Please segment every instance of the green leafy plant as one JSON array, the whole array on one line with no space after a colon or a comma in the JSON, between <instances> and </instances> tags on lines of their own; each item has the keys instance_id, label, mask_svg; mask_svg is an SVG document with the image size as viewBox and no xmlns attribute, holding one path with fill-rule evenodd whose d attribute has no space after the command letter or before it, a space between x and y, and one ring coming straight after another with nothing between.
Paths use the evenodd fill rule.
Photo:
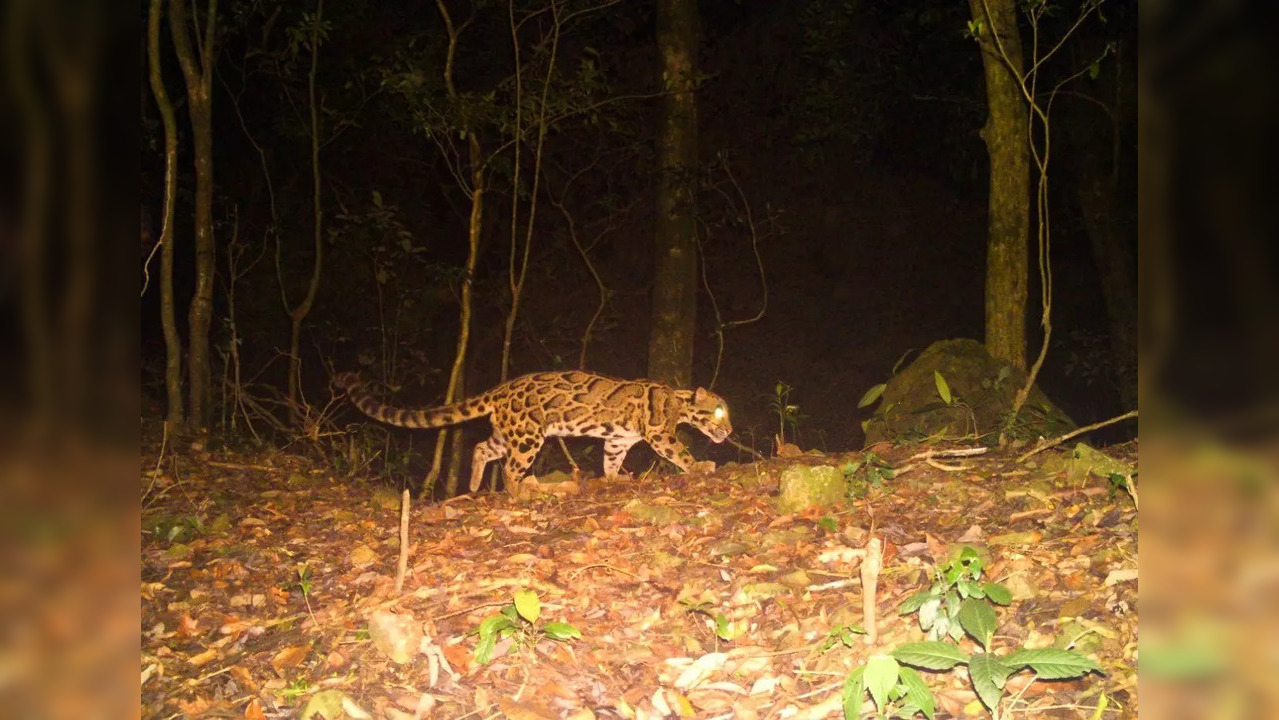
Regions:
<instances>
[{"instance_id":1,"label":"green leafy plant","mask_svg":"<svg viewBox=\"0 0 1279 720\"><path fill-rule=\"evenodd\" d=\"M947 642L928 641L905 644L895 649L891 655L902 664L939 672L948 671L958 665L966 663L970 680L979 698L994 717L999 718L999 703L1003 697L1007 679L1016 672L1029 669L1041 680L1057 680L1077 678L1091 672L1103 672L1097 664L1082 654L1070 650L1056 648L1018 649L1001 656L989 652L990 648L983 643L983 651L967 655L957 646Z\"/></svg>"},{"instance_id":2,"label":"green leafy plant","mask_svg":"<svg viewBox=\"0 0 1279 720\"><path fill-rule=\"evenodd\" d=\"M935 699L920 673L912 668L901 664L894 657L883 655L874 655L862 666L854 670L845 681L842 694L844 717L850 719L860 718L865 694L869 692L880 717L893 717L910 718L919 712L932 719L935 708Z\"/></svg>"},{"instance_id":3,"label":"green leafy plant","mask_svg":"<svg viewBox=\"0 0 1279 720\"><path fill-rule=\"evenodd\" d=\"M881 382L868 389L863 395L859 401L857 406L859 409L864 408L874 403L881 397L887 386L887 382ZM902 364L908 356L913 350L913 348L904 352L896 362L890 371L890 379L896 375Z\"/></svg>"},{"instance_id":4,"label":"green leafy plant","mask_svg":"<svg viewBox=\"0 0 1279 720\"><path fill-rule=\"evenodd\" d=\"M786 428L788 424L791 428L793 437L798 437L798 424L800 417L798 405L790 403L790 396L794 388L783 382L778 381L775 386L773 395L770 399L770 406L778 421L778 432L777 436L778 448L786 442Z\"/></svg>"},{"instance_id":5,"label":"green leafy plant","mask_svg":"<svg viewBox=\"0 0 1279 720\"><path fill-rule=\"evenodd\" d=\"M191 515L173 516L163 515L149 521L149 533L154 537L163 537L168 543L179 542L187 542L203 534L205 527L204 519L199 515Z\"/></svg>"},{"instance_id":6,"label":"green leafy plant","mask_svg":"<svg viewBox=\"0 0 1279 720\"><path fill-rule=\"evenodd\" d=\"M697 601L685 598L681 598L679 602L685 605L686 612L703 616L710 619L714 624L716 636L721 640L729 642L734 640L743 635L749 624L744 620L731 621L725 613L713 611L713 604L708 601Z\"/></svg>"},{"instance_id":7,"label":"green leafy plant","mask_svg":"<svg viewBox=\"0 0 1279 720\"><path fill-rule=\"evenodd\" d=\"M1006 606L1011 600L1011 593L1000 583L980 582L986 564L972 546L962 546L952 559L934 570L935 578L932 586L909 597L899 607L899 614L905 615L918 612L920 628L926 632L929 640L937 640L948 636L957 641L966 633L960 615L966 612L970 620L986 622L987 614L993 620L994 612L984 600ZM974 639L983 640L980 636L974 634Z\"/></svg>"},{"instance_id":8,"label":"green leafy plant","mask_svg":"<svg viewBox=\"0 0 1279 720\"><path fill-rule=\"evenodd\" d=\"M1007 679L1016 672L1029 670L1044 680L1076 678L1102 669L1083 654L1062 648L1017 649L1003 655L993 654L991 645L998 623L994 605L1009 605L1012 595L1003 584L981 581L985 563L974 548L963 545L951 560L937 568L932 586L908 598L898 607L901 614L919 613L920 628L926 631L929 640L901 645L888 656L876 656L849 675L843 691L845 718L857 717L867 691L881 714L907 718L919 712L932 719L935 703L916 668L942 673L962 664L968 666L969 679L985 707L997 718ZM966 634L980 645L981 651L969 655L953 642L943 642L940 637L957 641Z\"/></svg>"},{"instance_id":9,"label":"green leafy plant","mask_svg":"<svg viewBox=\"0 0 1279 720\"><path fill-rule=\"evenodd\" d=\"M310 600L312 585L312 573L309 563L302 563L297 566L297 572L298 580L292 585L301 592L309 614L313 622L316 622Z\"/></svg>"},{"instance_id":10,"label":"green leafy plant","mask_svg":"<svg viewBox=\"0 0 1279 720\"><path fill-rule=\"evenodd\" d=\"M290 699L296 698L309 693L313 690L313 687L306 677L299 677L294 680L286 687L280 690L280 694L285 698Z\"/></svg>"},{"instance_id":11,"label":"green leafy plant","mask_svg":"<svg viewBox=\"0 0 1279 720\"><path fill-rule=\"evenodd\" d=\"M938 371L934 369L934 383L939 397L947 407L961 408L967 411L971 425L973 436L981 436L978 431L975 413L970 405L964 402L962 398L954 394L944 376Z\"/></svg>"},{"instance_id":12,"label":"green leafy plant","mask_svg":"<svg viewBox=\"0 0 1279 720\"><path fill-rule=\"evenodd\" d=\"M497 640L512 637L516 646L529 651L544 638L559 642L567 642L581 637L581 632L574 626L561 622L547 622L539 625L541 614L540 597L533 590L519 590L514 593L511 603L501 608L499 612L485 618L474 632L479 635L479 641L473 654L478 663L485 664L492 660Z\"/></svg>"},{"instance_id":13,"label":"green leafy plant","mask_svg":"<svg viewBox=\"0 0 1279 720\"><path fill-rule=\"evenodd\" d=\"M848 483L848 497L854 499L864 497L871 487L878 488L883 487L883 481L892 479L895 475L892 467L882 458L873 452L866 452L859 459L848 462L841 469L844 476Z\"/></svg>"},{"instance_id":14,"label":"green leafy plant","mask_svg":"<svg viewBox=\"0 0 1279 720\"><path fill-rule=\"evenodd\" d=\"M834 628L830 630L826 638L818 649L818 654L827 652L838 644L850 649L854 645L854 638L858 635L866 635L866 630L860 626L850 625L845 625Z\"/></svg>"},{"instance_id":15,"label":"green leafy plant","mask_svg":"<svg viewBox=\"0 0 1279 720\"><path fill-rule=\"evenodd\" d=\"M934 381L938 394L947 406L954 406L955 402L948 384L943 375L938 371L934 369Z\"/></svg>"},{"instance_id":16,"label":"green leafy plant","mask_svg":"<svg viewBox=\"0 0 1279 720\"><path fill-rule=\"evenodd\" d=\"M1139 498L1136 486L1133 481L1136 474L1127 475L1120 473L1110 473L1108 477L1110 490L1109 495L1112 500L1120 491L1128 494L1134 501L1134 507L1139 507Z\"/></svg>"}]
</instances>

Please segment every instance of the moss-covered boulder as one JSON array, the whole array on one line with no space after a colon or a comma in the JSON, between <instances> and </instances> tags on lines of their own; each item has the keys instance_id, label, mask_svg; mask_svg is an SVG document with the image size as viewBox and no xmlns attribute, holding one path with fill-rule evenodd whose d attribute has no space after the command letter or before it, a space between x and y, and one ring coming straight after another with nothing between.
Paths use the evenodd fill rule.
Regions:
<instances>
[{"instance_id":1,"label":"moss-covered boulder","mask_svg":"<svg viewBox=\"0 0 1279 720\"><path fill-rule=\"evenodd\" d=\"M935 342L905 368L889 380L874 414L864 425L867 446L886 441L916 441L929 437L976 437L988 442L997 437L1007 421L1015 396L1027 379L1026 372L991 357L981 343L967 338ZM1075 423L1036 386L1007 433L1009 437L1025 439L1054 436L1075 428ZM943 398L936 379L937 374L941 376L950 395L950 403Z\"/></svg>"},{"instance_id":2,"label":"moss-covered boulder","mask_svg":"<svg viewBox=\"0 0 1279 720\"><path fill-rule=\"evenodd\" d=\"M781 474L777 504L779 511L783 513L795 513L809 507L829 507L843 503L848 488L841 469L831 466L817 466L813 467L795 466L786 469Z\"/></svg>"}]
</instances>

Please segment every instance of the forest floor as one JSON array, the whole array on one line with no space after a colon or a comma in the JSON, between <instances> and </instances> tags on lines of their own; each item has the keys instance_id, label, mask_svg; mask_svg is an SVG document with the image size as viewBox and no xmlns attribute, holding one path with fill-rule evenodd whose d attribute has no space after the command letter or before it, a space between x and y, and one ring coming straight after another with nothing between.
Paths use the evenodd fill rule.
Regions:
<instances>
[{"instance_id":1,"label":"forest floor","mask_svg":"<svg viewBox=\"0 0 1279 720\"><path fill-rule=\"evenodd\" d=\"M920 457L927 447L886 447L852 474L854 495L843 507L781 515L775 506L779 476L789 466L831 465L848 470L864 454L805 455L721 467L713 472L603 480L589 475L532 500L491 493L412 507L410 564L402 594L394 592L399 525L398 494L376 481L337 476L303 457L274 453L253 458L229 452L162 454L158 437L142 444L141 695L144 717L601 718L628 717L812 718L842 716L844 682L853 669L906 643L924 640L917 614L898 614L899 604L934 583L934 571L965 545L976 548L987 581L1001 582L1012 594L1009 606L995 605L988 648L999 657L1016 648L1072 647L1101 668L1075 679L1046 681L1025 670L1007 678L1000 707L1004 717L1137 717L1137 518L1133 498L1106 478L1056 470L1070 449L1048 449L1019 464L1012 450L961 458ZM963 664L949 671L923 673L940 717L987 717ZM861 564L873 537L884 547L872 628L864 612ZM490 661L476 660L482 622L490 631L509 624L514 632L490 634ZM1131 443L1106 452L1135 466L1137 446ZM957 643L965 657L982 650L971 636Z\"/></svg>"}]
</instances>

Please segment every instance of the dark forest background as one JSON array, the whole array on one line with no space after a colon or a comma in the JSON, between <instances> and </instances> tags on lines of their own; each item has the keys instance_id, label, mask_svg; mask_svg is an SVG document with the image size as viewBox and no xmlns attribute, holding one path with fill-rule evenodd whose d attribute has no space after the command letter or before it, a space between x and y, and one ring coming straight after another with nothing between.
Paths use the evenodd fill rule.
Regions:
<instances>
[{"instance_id":1,"label":"dark forest background","mask_svg":"<svg viewBox=\"0 0 1279 720\"><path fill-rule=\"evenodd\" d=\"M988 186L986 150L978 133L987 115L981 57L967 30L971 16L966 3L811 0L702 0L701 13L699 233L705 284L699 302L695 382L709 383L730 402L739 436L763 450L777 422L771 404L779 381L792 387L789 401L799 406L801 445L832 450L860 447L861 394L886 378L901 355L947 337L982 337ZM415 0L325 4L324 36L317 53L325 259L315 308L304 324L301 346L303 389L311 403L327 402L330 372L353 369L396 388L398 401L431 404L442 398L458 330L457 292L467 252L467 200L441 147L462 142L440 130L445 33L436 4ZM599 293L576 239L608 289L603 312L585 351L587 369L624 377L645 375L653 264L656 98L661 89L653 2L621 2L579 17L558 41L555 91L572 111L547 134L530 271L512 347L512 374L576 366ZM217 283L215 295L213 428L225 428L231 410L219 406L233 336L247 391L268 398L286 385L289 319L281 303L281 282L294 302L304 292L312 267L311 141L306 107L310 2L222 3L213 105ZM1039 384L1077 422L1092 422L1129 408L1111 350L1107 310L1083 204L1100 177L1112 190L1111 234L1136 256L1136 3L1112 0L1074 32L1044 70L1050 86L1105 57L1053 99L1051 182L1055 334ZM528 181L512 189L509 154L494 161L477 272L466 390L477 393L499 380L503 324L511 296L507 275L512 197L530 200ZM506 4L449 5L456 18L473 18L457 49L458 91L491 103L494 126L511 94L513 56ZM182 133L175 272L179 322L191 295L192 175L183 83L175 64L163 67ZM158 236L164 169L161 125L144 79L142 176L143 238ZM164 351L157 291L142 297L144 415L164 416ZM761 320L727 329L718 366L715 309L724 322L753 317L764 301L755 248L763 265L768 300ZM1061 38L1080 11L1065 1L1038 28L1044 38ZM1037 344L1038 288L1032 276L1029 337ZM521 37L528 61L541 46L532 30Z\"/></svg>"}]
</instances>

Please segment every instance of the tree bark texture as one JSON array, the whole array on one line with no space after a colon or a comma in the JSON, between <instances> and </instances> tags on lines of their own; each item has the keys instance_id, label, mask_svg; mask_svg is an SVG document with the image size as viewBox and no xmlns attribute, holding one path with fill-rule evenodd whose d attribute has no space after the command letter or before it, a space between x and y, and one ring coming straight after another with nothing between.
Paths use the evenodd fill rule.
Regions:
<instances>
[{"instance_id":1,"label":"tree bark texture","mask_svg":"<svg viewBox=\"0 0 1279 720\"><path fill-rule=\"evenodd\" d=\"M985 300L985 343L990 355L1022 369L1026 367L1026 310L1028 299L1028 237L1030 225L1029 117L1022 88L1023 54L1017 23L1017 12L1014 0L969 0L973 17L979 28L977 39L982 55L987 89L988 117L981 133L988 150L990 178Z\"/></svg>"},{"instance_id":2,"label":"tree bark texture","mask_svg":"<svg viewBox=\"0 0 1279 720\"><path fill-rule=\"evenodd\" d=\"M173 288L174 232L174 216L177 187L177 166L178 144L176 119L171 101L164 86L159 46L159 30L163 0L151 0L148 21L148 57L150 86L162 119L165 147L165 179L161 233L161 268L160 272L161 320L166 349L166 367L165 376L168 405L167 424L172 431L181 429L185 421L184 410L185 406L182 393L181 340L177 326Z\"/></svg>"},{"instance_id":3,"label":"tree bark texture","mask_svg":"<svg viewBox=\"0 0 1279 720\"><path fill-rule=\"evenodd\" d=\"M213 229L212 84L216 40L217 0L210 0L204 16L204 32L197 55L190 42L190 31L193 24L188 15L187 0L171 0L170 25L175 50L186 84L193 143L196 182L195 199L195 285L188 315L189 423L193 429L203 429L207 422L211 378L209 344L216 256ZM200 26L193 27L199 37Z\"/></svg>"},{"instance_id":4,"label":"tree bark texture","mask_svg":"<svg viewBox=\"0 0 1279 720\"><path fill-rule=\"evenodd\" d=\"M697 292L697 256L694 190L697 174L697 122L695 96L698 31L697 4L686 0L659 0L657 11L657 40L662 63L665 93L661 99L661 123L658 140L659 178L656 206L655 266L648 362L648 373L651 378L678 387L691 387Z\"/></svg>"},{"instance_id":5,"label":"tree bark texture","mask_svg":"<svg viewBox=\"0 0 1279 720\"><path fill-rule=\"evenodd\" d=\"M308 96L312 181L313 225L313 260L312 271L305 297L296 308L290 308L281 277L281 291L284 296L285 309L291 321L290 349L288 363L287 398L295 423L300 423L303 416L299 400L300 371L300 336L303 322L312 310L318 291L323 265L323 215L321 185L319 100L316 89L316 80L320 39L319 30L323 15L323 0L318 0L311 30L311 55L308 76Z\"/></svg>"}]
</instances>

